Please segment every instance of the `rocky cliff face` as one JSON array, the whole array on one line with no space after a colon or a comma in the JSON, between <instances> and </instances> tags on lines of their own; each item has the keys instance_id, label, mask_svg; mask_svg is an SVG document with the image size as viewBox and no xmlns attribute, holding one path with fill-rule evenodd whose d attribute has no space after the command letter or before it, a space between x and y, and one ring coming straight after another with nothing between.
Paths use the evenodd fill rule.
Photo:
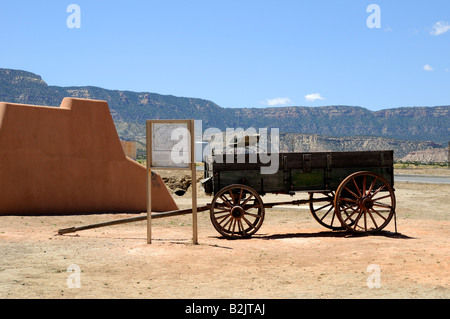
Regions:
<instances>
[{"instance_id":1,"label":"rocky cliff face","mask_svg":"<svg viewBox=\"0 0 450 319\"><path fill-rule=\"evenodd\" d=\"M60 104L64 96L53 90L49 87L41 77L30 72L5 69L0 69L0 101L5 102L54 106L55 106Z\"/></svg>"},{"instance_id":2,"label":"rocky cliff face","mask_svg":"<svg viewBox=\"0 0 450 319\"><path fill-rule=\"evenodd\" d=\"M255 127L279 127L281 132L292 133L302 133L335 136L380 136L388 138L415 140L428 140L445 144L450 134L450 106L427 107L400 108L373 112L360 107L344 106L329 106L316 108L298 107L251 109L235 109L235 118L238 125L244 125L250 122Z\"/></svg>"},{"instance_id":3,"label":"rocky cliff face","mask_svg":"<svg viewBox=\"0 0 450 319\"><path fill-rule=\"evenodd\" d=\"M386 119L394 117L407 117L411 118L430 117L437 118L442 117L446 117L450 116L450 110L448 106L440 106L438 107L425 107L405 108L405 107L393 109L383 110L374 112L374 116L378 118L382 118Z\"/></svg>"},{"instance_id":4,"label":"rocky cliff face","mask_svg":"<svg viewBox=\"0 0 450 319\"><path fill-rule=\"evenodd\" d=\"M289 133L281 135L280 140L280 150L283 152L303 152L326 151L357 151L394 150L394 158L398 160L405 157L408 153L420 150L434 150L442 146L433 142L415 141L402 140L379 137L336 137L313 135Z\"/></svg>"},{"instance_id":5,"label":"rocky cliff face","mask_svg":"<svg viewBox=\"0 0 450 319\"><path fill-rule=\"evenodd\" d=\"M43 81L41 77L33 73L25 71L19 71L7 69L0 69L0 77L3 78L9 78L9 83L13 85L19 85L24 84L35 83L39 85L42 85L47 86L47 84Z\"/></svg>"}]
</instances>

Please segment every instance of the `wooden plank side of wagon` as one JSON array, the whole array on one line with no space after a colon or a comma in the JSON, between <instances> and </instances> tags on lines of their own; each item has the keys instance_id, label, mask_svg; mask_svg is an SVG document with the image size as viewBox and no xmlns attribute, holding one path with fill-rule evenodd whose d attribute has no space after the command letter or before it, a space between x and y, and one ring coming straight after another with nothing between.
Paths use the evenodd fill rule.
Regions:
<instances>
[{"instance_id":1,"label":"wooden plank side of wagon","mask_svg":"<svg viewBox=\"0 0 450 319\"><path fill-rule=\"evenodd\" d=\"M216 154L213 158L212 169L214 178L213 179L213 191L216 193L226 186L237 184L243 184L252 188L257 192L261 194L264 193L264 188L261 173L261 167L270 165L261 162L260 157L253 154L236 154L232 155L220 154Z\"/></svg>"},{"instance_id":2,"label":"wooden plank side of wagon","mask_svg":"<svg viewBox=\"0 0 450 319\"><path fill-rule=\"evenodd\" d=\"M225 187L232 184L243 184L251 187L260 194L271 193L287 193L306 190L321 190L325 189L325 170L327 166L327 155L330 153L281 153L274 155L271 160L278 160L278 170L272 174L261 174L261 167L267 166L274 163L267 164L260 161L251 161L251 157L247 154L245 157L245 163L239 162L237 156L234 157L234 162L230 161L223 155L214 157L214 162L212 166L214 174L214 193Z\"/></svg>"},{"instance_id":3,"label":"wooden plank side of wagon","mask_svg":"<svg viewBox=\"0 0 450 319\"><path fill-rule=\"evenodd\" d=\"M213 190L215 194L222 189L227 186L235 184L243 184L248 186L252 188L259 193L263 191L261 184L261 175L259 169L233 170L228 169L224 170L214 169L214 173L215 175L213 181Z\"/></svg>"},{"instance_id":4,"label":"wooden plank side of wagon","mask_svg":"<svg viewBox=\"0 0 450 319\"><path fill-rule=\"evenodd\" d=\"M252 158L251 155L234 155L234 161L225 155L215 156L213 165L214 177L214 193L225 187L234 184L243 184L251 187L260 194L269 193L285 193L310 190L335 190L344 179L355 172L368 171L381 175L393 186L393 151L359 151L357 152L322 152L300 153L278 153L278 172L269 175L261 174L261 167L270 165L260 161L259 157Z\"/></svg>"},{"instance_id":5,"label":"wooden plank side of wagon","mask_svg":"<svg viewBox=\"0 0 450 319\"><path fill-rule=\"evenodd\" d=\"M307 152L303 153L280 153L280 162L287 163L287 169L303 169L306 174L309 170L318 169L323 169L327 168L327 159L330 152Z\"/></svg>"},{"instance_id":6,"label":"wooden plank side of wagon","mask_svg":"<svg viewBox=\"0 0 450 319\"><path fill-rule=\"evenodd\" d=\"M361 151L357 152L331 152L331 168L347 168L370 167L386 167L393 166L393 151Z\"/></svg>"},{"instance_id":7,"label":"wooden plank side of wagon","mask_svg":"<svg viewBox=\"0 0 450 319\"><path fill-rule=\"evenodd\" d=\"M314 152L310 153L287 153L281 154L281 160L286 171L289 171L290 177L289 184L290 182L290 191L300 191L323 190L327 189L326 180L327 174L327 170L329 167L328 161L329 157L329 152Z\"/></svg>"},{"instance_id":8,"label":"wooden plank side of wagon","mask_svg":"<svg viewBox=\"0 0 450 319\"><path fill-rule=\"evenodd\" d=\"M330 167L327 178L327 185L332 189L336 189L339 185L347 176L360 171L369 171L382 176L393 186L394 181L393 170L393 161L394 163L393 151L361 151L357 152L330 152Z\"/></svg>"}]
</instances>

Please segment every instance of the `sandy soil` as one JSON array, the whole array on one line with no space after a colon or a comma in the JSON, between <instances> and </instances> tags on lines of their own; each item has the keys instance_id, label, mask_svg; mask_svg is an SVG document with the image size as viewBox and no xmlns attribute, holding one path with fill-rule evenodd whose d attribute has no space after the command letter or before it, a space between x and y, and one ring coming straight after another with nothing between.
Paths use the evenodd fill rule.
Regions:
<instances>
[{"instance_id":1,"label":"sandy soil","mask_svg":"<svg viewBox=\"0 0 450 319\"><path fill-rule=\"evenodd\" d=\"M397 235L394 220L380 235L356 237L342 232L331 232L319 225L305 207L280 207L267 211L263 226L253 238L244 240L228 240L221 238L211 225L208 212L198 213L199 245L192 245L192 219L190 215L153 220L153 245L146 245L146 222L140 222L82 231L74 234L56 235L59 229L130 217L125 214L43 217L0 217L0 298L176 298L267 298L271 299L312 298L450 298L450 292L450 204L450 185L437 185L398 183L396 187L397 205ZM79 267L80 288L71 288L74 273L66 271L73 263ZM175 197L181 208L190 207L190 192L183 197ZM376 265L379 272L379 288L372 287L374 274L370 265ZM264 196L263 201L289 200L289 196ZM199 191L199 205L210 202L211 198Z\"/></svg>"}]
</instances>

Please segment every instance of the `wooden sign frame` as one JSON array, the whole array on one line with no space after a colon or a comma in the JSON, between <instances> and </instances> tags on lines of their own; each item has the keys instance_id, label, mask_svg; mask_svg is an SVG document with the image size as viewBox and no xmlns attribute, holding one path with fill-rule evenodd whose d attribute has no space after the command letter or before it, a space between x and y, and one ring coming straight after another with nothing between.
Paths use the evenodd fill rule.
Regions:
<instances>
[{"instance_id":1,"label":"wooden sign frame","mask_svg":"<svg viewBox=\"0 0 450 319\"><path fill-rule=\"evenodd\" d=\"M151 174L153 169L162 170L191 170L192 201L192 206L193 244L198 244L197 217L197 182L196 173L195 150L195 137L194 133L195 131L194 120L146 120L147 148L147 244L152 244L152 214L151 209L152 205L151 190ZM153 128L154 124L176 124L185 125L189 133L189 145L187 145L189 149L189 162L186 166L172 165L169 159L168 165L160 166L155 165L157 161L154 161L153 157L154 149ZM165 138L171 139L171 135Z\"/></svg>"}]
</instances>

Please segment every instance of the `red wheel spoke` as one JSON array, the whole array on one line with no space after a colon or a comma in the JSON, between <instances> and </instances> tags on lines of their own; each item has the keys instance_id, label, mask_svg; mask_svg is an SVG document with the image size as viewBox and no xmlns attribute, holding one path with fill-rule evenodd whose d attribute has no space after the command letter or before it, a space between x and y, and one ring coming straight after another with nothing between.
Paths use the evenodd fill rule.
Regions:
<instances>
[{"instance_id":1,"label":"red wheel spoke","mask_svg":"<svg viewBox=\"0 0 450 319\"><path fill-rule=\"evenodd\" d=\"M372 195L372 197L376 195L378 192L385 188L386 184L384 184L376 190Z\"/></svg>"},{"instance_id":2,"label":"red wheel spoke","mask_svg":"<svg viewBox=\"0 0 450 319\"><path fill-rule=\"evenodd\" d=\"M341 210L343 211L347 211L345 210L352 209L353 207L357 207L358 205L359 204L355 203L351 205L347 203L345 203L346 207Z\"/></svg>"},{"instance_id":3,"label":"red wheel spoke","mask_svg":"<svg viewBox=\"0 0 450 319\"><path fill-rule=\"evenodd\" d=\"M370 216L372 221L375 226L375 228L378 228L378 226L371 212L370 211L369 209L367 212L369 216Z\"/></svg>"},{"instance_id":4,"label":"red wheel spoke","mask_svg":"<svg viewBox=\"0 0 450 319\"><path fill-rule=\"evenodd\" d=\"M361 217L364 212L365 211L360 210L360 211L356 219L355 218L355 222L353 228L354 229L356 229L356 225L357 226L359 221Z\"/></svg>"},{"instance_id":5,"label":"red wheel spoke","mask_svg":"<svg viewBox=\"0 0 450 319\"><path fill-rule=\"evenodd\" d=\"M332 206L322 218L322 220L333 210L334 206ZM331 219L330 227L331 226L333 226L335 217L334 211Z\"/></svg>"},{"instance_id":6,"label":"red wheel spoke","mask_svg":"<svg viewBox=\"0 0 450 319\"><path fill-rule=\"evenodd\" d=\"M233 202L233 206L235 206L237 204L235 199L236 199L232 192L231 188L229 191L229 193L230 197Z\"/></svg>"},{"instance_id":7,"label":"red wheel spoke","mask_svg":"<svg viewBox=\"0 0 450 319\"><path fill-rule=\"evenodd\" d=\"M230 224L229 222L227 231L230 232L231 232L231 229L235 221L234 217L233 219L232 217L230 220Z\"/></svg>"},{"instance_id":8,"label":"red wheel spoke","mask_svg":"<svg viewBox=\"0 0 450 319\"><path fill-rule=\"evenodd\" d=\"M363 196L366 196L366 175L364 175L363 178Z\"/></svg>"},{"instance_id":9,"label":"red wheel spoke","mask_svg":"<svg viewBox=\"0 0 450 319\"><path fill-rule=\"evenodd\" d=\"M354 198L358 198L361 197L357 195L352 191L346 187L343 188L346 189L350 194L354 196Z\"/></svg>"},{"instance_id":10,"label":"red wheel spoke","mask_svg":"<svg viewBox=\"0 0 450 319\"><path fill-rule=\"evenodd\" d=\"M239 223L241 228L241 232L245 238L247 235L247 233L242 222L242 220L239 220Z\"/></svg>"},{"instance_id":11,"label":"red wheel spoke","mask_svg":"<svg viewBox=\"0 0 450 319\"><path fill-rule=\"evenodd\" d=\"M356 203L358 202L355 200L350 199L346 198L339 198L340 201L344 201Z\"/></svg>"},{"instance_id":12,"label":"red wheel spoke","mask_svg":"<svg viewBox=\"0 0 450 319\"><path fill-rule=\"evenodd\" d=\"M244 207L247 203L254 195L252 194L242 203L241 207Z\"/></svg>"},{"instance_id":13,"label":"red wheel spoke","mask_svg":"<svg viewBox=\"0 0 450 319\"><path fill-rule=\"evenodd\" d=\"M228 209L224 209L226 210L214 211L213 215L214 214L215 215L216 214L228 212L226 213L230 213L230 210Z\"/></svg>"},{"instance_id":14,"label":"red wheel spoke","mask_svg":"<svg viewBox=\"0 0 450 319\"><path fill-rule=\"evenodd\" d=\"M363 196L354 178L352 180L355 186L360 197Z\"/></svg>"},{"instance_id":15,"label":"red wheel spoke","mask_svg":"<svg viewBox=\"0 0 450 319\"><path fill-rule=\"evenodd\" d=\"M385 217L379 212L372 207L371 210L380 217L384 220L386 221L387 218Z\"/></svg>"},{"instance_id":16,"label":"red wheel spoke","mask_svg":"<svg viewBox=\"0 0 450 319\"><path fill-rule=\"evenodd\" d=\"M375 185L377 178L378 177L375 177L372 183L371 184L371 185L368 191L367 195L369 195Z\"/></svg>"},{"instance_id":17,"label":"red wheel spoke","mask_svg":"<svg viewBox=\"0 0 450 319\"><path fill-rule=\"evenodd\" d=\"M364 221L364 230L367 231L367 218L366 214L367 215L365 210L363 210L362 213L363 213Z\"/></svg>"},{"instance_id":18,"label":"red wheel spoke","mask_svg":"<svg viewBox=\"0 0 450 319\"><path fill-rule=\"evenodd\" d=\"M389 195L385 195L385 196L374 199L371 200L375 201L387 198L391 197L391 194L387 194Z\"/></svg>"},{"instance_id":19,"label":"red wheel spoke","mask_svg":"<svg viewBox=\"0 0 450 319\"><path fill-rule=\"evenodd\" d=\"M237 220L238 232L242 234L244 233L242 232L243 230L241 226L242 226L241 222L242 223L241 219L239 219Z\"/></svg>"},{"instance_id":20,"label":"red wheel spoke","mask_svg":"<svg viewBox=\"0 0 450 319\"><path fill-rule=\"evenodd\" d=\"M393 207L389 205L383 203L375 202L374 201L373 206L375 206L385 208L387 208L391 210L392 208L393 210Z\"/></svg>"},{"instance_id":21,"label":"red wheel spoke","mask_svg":"<svg viewBox=\"0 0 450 319\"><path fill-rule=\"evenodd\" d=\"M233 217L232 219L231 215L229 215L230 217L224 225L221 226L225 229L225 228L229 223L230 225L233 220Z\"/></svg>"},{"instance_id":22,"label":"red wheel spoke","mask_svg":"<svg viewBox=\"0 0 450 319\"><path fill-rule=\"evenodd\" d=\"M231 208L233 207L233 206L225 196L223 193L222 195L218 196L221 198L225 204Z\"/></svg>"},{"instance_id":23,"label":"red wheel spoke","mask_svg":"<svg viewBox=\"0 0 450 319\"><path fill-rule=\"evenodd\" d=\"M334 207L333 205L332 208L331 206L321 219L323 221L330 212ZM334 215L332 218L334 219Z\"/></svg>"},{"instance_id":24,"label":"red wheel spoke","mask_svg":"<svg viewBox=\"0 0 450 319\"><path fill-rule=\"evenodd\" d=\"M354 214L358 212L358 210L356 209L352 211L354 212L349 215L347 214L346 213L347 217L344 221L345 222L347 222Z\"/></svg>"},{"instance_id":25,"label":"red wheel spoke","mask_svg":"<svg viewBox=\"0 0 450 319\"><path fill-rule=\"evenodd\" d=\"M330 203L328 204L316 209L317 210L313 210L316 212L322 210L322 209L331 205L332 205L334 204Z\"/></svg>"},{"instance_id":26,"label":"red wheel spoke","mask_svg":"<svg viewBox=\"0 0 450 319\"><path fill-rule=\"evenodd\" d=\"M248 225L249 226L252 228L254 228L254 225L251 223L250 222L247 218L246 219L244 215L242 218Z\"/></svg>"},{"instance_id":27,"label":"red wheel spoke","mask_svg":"<svg viewBox=\"0 0 450 319\"><path fill-rule=\"evenodd\" d=\"M225 221L228 219L228 221L221 227L224 227L230 222L232 218L231 219L231 215L226 215L216 219L218 225L220 225Z\"/></svg>"},{"instance_id":28,"label":"red wheel spoke","mask_svg":"<svg viewBox=\"0 0 450 319\"><path fill-rule=\"evenodd\" d=\"M216 221L220 221L224 219L225 217L230 216L232 215L229 213L227 213L227 214L219 216L216 216L214 217Z\"/></svg>"},{"instance_id":29,"label":"red wheel spoke","mask_svg":"<svg viewBox=\"0 0 450 319\"><path fill-rule=\"evenodd\" d=\"M240 193L239 198L237 203L238 205L241 201L244 189L242 187Z\"/></svg>"},{"instance_id":30,"label":"red wheel spoke","mask_svg":"<svg viewBox=\"0 0 450 319\"><path fill-rule=\"evenodd\" d=\"M244 215L248 215L252 216L256 218L259 218L260 216L261 215L246 212L245 211Z\"/></svg>"},{"instance_id":31,"label":"red wheel spoke","mask_svg":"<svg viewBox=\"0 0 450 319\"><path fill-rule=\"evenodd\" d=\"M233 229L231 234L233 237L234 234L237 221L235 218L232 223L233 227L232 225ZM231 226L230 227L231 229Z\"/></svg>"}]
</instances>

